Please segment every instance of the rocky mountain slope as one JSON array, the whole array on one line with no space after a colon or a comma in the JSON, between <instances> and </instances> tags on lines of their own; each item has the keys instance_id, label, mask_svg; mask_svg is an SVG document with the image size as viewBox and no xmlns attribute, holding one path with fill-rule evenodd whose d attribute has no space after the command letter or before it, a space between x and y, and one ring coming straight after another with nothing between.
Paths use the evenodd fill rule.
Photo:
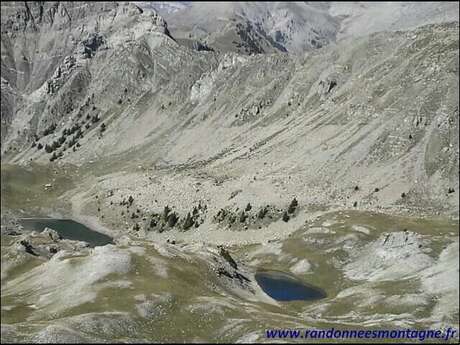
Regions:
<instances>
[{"instance_id":1,"label":"rocky mountain slope","mask_svg":"<svg viewBox=\"0 0 460 345\"><path fill-rule=\"evenodd\" d=\"M47 164L102 164L99 170L108 174L121 168L142 166L156 172L169 169L181 179L184 171L195 178L207 177L221 181L218 186L210 186L204 193L221 208L219 188L251 190L251 197L261 203L289 202L296 194L303 203L319 203L371 208L408 206L428 210L456 211L458 205L458 22L425 26L410 31L384 32L329 46L299 57L277 54L251 56L194 50L177 43L170 35L165 21L156 13L130 4L35 4L2 6L2 158L4 162L24 164L31 161ZM121 183L117 176L112 183Z\"/></svg>"},{"instance_id":2,"label":"rocky mountain slope","mask_svg":"<svg viewBox=\"0 0 460 345\"><path fill-rule=\"evenodd\" d=\"M458 326L458 300L459 116L458 112L459 24L447 10L439 13L428 2L420 5L310 3L209 5L218 15L206 22L206 10L196 18L218 30L211 33L192 26L182 32L154 10L130 3L3 2L1 8L1 342L265 342L266 328L429 329ZM260 286L255 275L265 269L293 273L296 279L325 290L320 300L281 302L270 297ZM76 238L62 238L57 228L30 232L20 224L23 217L70 218L111 237L110 245L90 247L90 235L66 227ZM284 50L274 44L276 30L294 29L283 43ZM382 8L387 6L387 14L372 22L365 18ZM322 47L311 45L316 24L325 30L318 32ZM394 15L398 5L415 15L409 19ZM251 29L241 36L234 29L249 21ZM185 15L181 10L168 13L168 20ZM250 55L253 42L261 53ZM236 21L230 20L236 8L240 13Z\"/></svg>"},{"instance_id":3,"label":"rocky mountain slope","mask_svg":"<svg viewBox=\"0 0 460 345\"><path fill-rule=\"evenodd\" d=\"M397 2L330 2L319 6L321 6L326 9L331 16L342 19L339 32L337 34L337 40L349 37L357 37L367 35L371 33L383 31L392 31L413 29L419 26L436 23L440 23L459 20L459 4L455 2Z\"/></svg>"},{"instance_id":4,"label":"rocky mountain slope","mask_svg":"<svg viewBox=\"0 0 460 345\"><path fill-rule=\"evenodd\" d=\"M176 12L187 8L192 5L192 1L137 1L133 3L142 8L149 8L154 10L158 12L162 16L166 14Z\"/></svg>"},{"instance_id":5,"label":"rocky mountain slope","mask_svg":"<svg viewBox=\"0 0 460 345\"><path fill-rule=\"evenodd\" d=\"M204 42L214 49L225 52L232 51L247 54L277 52L301 53L306 50L318 48L332 41L339 26L339 22L325 11L316 8L316 6L301 2L210 2L206 3L192 2L191 6L175 12L165 14L166 20L171 24L177 38L190 39L197 39Z\"/></svg>"},{"instance_id":6,"label":"rocky mountain slope","mask_svg":"<svg viewBox=\"0 0 460 345\"><path fill-rule=\"evenodd\" d=\"M186 40L197 40L205 43L214 49L226 52L231 51L246 54L277 51L298 54L344 39L365 36L375 32L413 29L422 25L454 21L458 21L459 6L457 2L290 2L165 2L139 2L140 6L158 9L170 25L175 37Z\"/></svg>"}]
</instances>

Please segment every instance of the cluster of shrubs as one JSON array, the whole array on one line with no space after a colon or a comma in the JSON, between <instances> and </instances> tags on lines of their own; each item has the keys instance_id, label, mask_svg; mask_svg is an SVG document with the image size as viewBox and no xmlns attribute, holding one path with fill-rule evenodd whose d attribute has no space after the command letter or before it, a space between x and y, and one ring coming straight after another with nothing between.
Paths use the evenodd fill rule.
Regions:
<instances>
[{"instance_id":1,"label":"cluster of shrubs","mask_svg":"<svg viewBox=\"0 0 460 345\"><path fill-rule=\"evenodd\" d=\"M66 136L71 135L76 132L81 132L81 124L77 124L79 123L75 124L70 128L65 128L63 131L63 136Z\"/></svg>"},{"instance_id":2,"label":"cluster of shrubs","mask_svg":"<svg viewBox=\"0 0 460 345\"><path fill-rule=\"evenodd\" d=\"M288 208L288 210L283 213L282 219L284 222L288 222L290 218L289 214L293 214L295 211L298 205L298 202L295 197L291 202Z\"/></svg>"},{"instance_id":3,"label":"cluster of shrubs","mask_svg":"<svg viewBox=\"0 0 460 345\"><path fill-rule=\"evenodd\" d=\"M35 141L34 141L31 146L32 148L37 147L38 150L40 150L44 147L43 146L39 141L38 143Z\"/></svg>"},{"instance_id":4,"label":"cluster of shrubs","mask_svg":"<svg viewBox=\"0 0 460 345\"><path fill-rule=\"evenodd\" d=\"M77 140L83 137L83 132L81 128L85 122L80 123L76 123L69 128L65 128L63 131L62 136L55 140L50 144L43 145L37 141L41 138L34 134L34 140L31 147L40 150L44 147L45 151L48 153L52 153L61 147L65 143L68 136L75 134L72 138L69 139L67 147L63 148L63 152L71 147L75 153L77 147L81 146ZM88 97L78 113L77 118L82 117L82 109L90 106L88 105L93 104L92 110L94 111L97 109L93 102L94 95L93 93L92 97ZM86 118L89 122L84 125L87 130L91 127L91 123L96 123L100 121L100 118L98 114L91 115L87 114ZM55 123L53 123L43 131L43 136L47 136L55 132L57 127ZM102 123L99 129L99 135L106 131L106 124ZM54 155L50 158L50 162L62 156L62 152Z\"/></svg>"},{"instance_id":5,"label":"cluster of shrubs","mask_svg":"<svg viewBox=\"0 0 460 345\"><path fill-rule=\"evenodd\" d=\"M120 203L121 206L127 206L128 209L131 205L132 207L133 201L134 203L134 198L130 195L128 199L123 199Z\"/></svg>"},{"instance_id":6,"label":"cluster of shrubs","mask_svg":"<svg viewBox=\"0 0 460 345\"><path fill-rule=\"evenodd\" d=\"M187 214L182 225L182 229L185 230L190 229L193 225L196 229L197 228L203 223L204 219L199 216L208 209L206 205L202 206L199 202L198 206L194 206L191 213L189 211Z\"/></svg>"},{"instance_id":7,"label":"cluster of shrubs","mask_svg":"<svg viewBox=\"0 0 460 345\"><path fill-rule=\"evenodd\" d=\"M83 133L81 129L81 124L75 124L70 128L65 128L61 137L51 143L50 145L48 144L45 145L45 151L48 153L54 153L50 159L51 162L63 155L62 151L57 155L54 151L58 150L65 143L68 136L74 134L74 136L68 140L67 148L73 148L73 151L75 151L75 147L81 147L77 140L83 137ZM40 144L36 147L41 150L42 144ZM63 150L64 152L66 148L64 148Z\"/></svg>"},{"instance_id":8,"label":"cluster of shrubs","mask_svg":"<svg viewBox=\"0 0 460 345\"><path fill-rule=\"evenodd\" d=\"M50 134L54 133L54 132L56 128L56 124L52 123L54 124L52 124L43 131L43 136L46 136Z\"/></svg>"},{"instance_id":9,"label":"cluster of shrubs","mask_svg":"<svg viewBox=\"0 0 460 345\"><path fill-rule=\"evenodd\" d=\"M260 207L258 210L253 210L253 207L249 202L244 209L240 210L237 207L235 211L221 208L213 218L214 222L221 223L226 222L230 228L237 222L248 225L248 220L254 224L252 225L259 223L268 217L273 220L280 219L280 217L283 221L288 222L290 218L290 215L294 214L298 205L298 201L294 197L286 211L282 212L282 210L276 209L268 205ZM259 224L259 228L262 228L261 224Z\"/></svg>"},{"instance_id":10,"label":"cluster of shrubs","mask_svg":"<svg viewBox=\"0 0 460 345\"><path fill-rule=\"evenodd\" d=\"M100 121L99 115L97 114L94 115L90 117L92 123L98 123L96 122ZM88 116L89 116L88 114L87 119L89 119Z\"/></svg>"},{"instance_id":11,"label":"cluster of shrubs","mask_svg":"<svg viewBox=\"0 0 460 345\"><path fill-rule=\"evenodd\" d=\"M75 133L75 135L69 139L68 143L67 148L72 148L75 152L77 147L81 146L78 142L79 139L83 137L83 132L81 128L81 124L78 123L69 128L65 128L61 137L51 143L44 146L46 152L51 153L55 151L61 147L66 141L67 137ZM43 144L39 143L38 144L34 141L32 144L32 148L37 147L38 151L43 148ZM106 130L106 126L103 122L100 127L100 135ZM57 155L53 155L49 160L52 161L63 155L61 153ZM96 115L92 117L92 122L97 122L101 119ZM86 127L87 129L91 126L86 123ZM46 130L46 133L50 133L49 128ZM55 129L55 125L54 127L49 127L54 131Z\"/></svg>"},{"instance_id":12,"label":"cluster of shrubs","mask_svg":"<svg viewBox=\"0 0 460 345\"><path fill-rule=\"evenodd\" d=\"M49 161L50 160L51 163L53 161L60 157L62 157L63 153L62 151L58 153L54 152L53 151L53 155L50 157Z\"/></svg>"},{"instance_id":13,"label":"cluster of shrubs","mask_svg":"<svg viewBox=\"0 0 460 345\"><path fill-rule=\"evenodd\" d=\"M94 104L94 92L91 97L88 97L83 105L78 112L76 116L78 117L76 118L81 118L83 114L85 108L88 108L90 104L93 104L92 110L94 111L97 109L95 105Z\"/></svg>"},{"instance_id":14,"label":"cluster of shrubs","mask_svg":"<svg viewBox=\"0 0 460 345\"><path fill-rule=\"evenodd\" d=\"M258 219L264 219L264 218L267 214L269 210L268 207L269 206L265 206L261 208L260 208L259 212L257 214Z\"/></svg>"},{"instance_id":15,"label":"cluster of shrubs","mask_svg":"<svg viewBox=\"0 0 460 345\"><path fill-rule=\"evenodd\" d=\"M139 215L141 211L139 210L141 209L137 209L136 212L132 212L131 217L131 219L135 219L140 217L140 215Z\"/></svg>"},{"instance_id":16,"label":"cluster of shrubs","mask_svg":"<svg viewBox=\"0 0 460 345\"><path fill-rule=\"evenodd\" d=\"M193 227L197 228L202 224L204 220L201 214L205 212L207 208L206 205L202 206L199 202L198 206L194 206L191 212L188 212L186 216L182 218L167 205L164 209L162 213L153 213L150 220L149 227L150 229L155 228L161 233L167 228L172 228L178 226L180 230L186 231Z\"/></svg>"},{"instance_id":17,"label":"cluster of shrubs","mask_svg":"<svg viewBox=\"0 0 460 345\"><path fill-rule=\"evenodd\" d=\"M54 142L50 145L46 144L45 146L45 150L47 153L51 153L60 147L65 140L65 137L63 141L61 136L57 141L52 141Z\"/></svg>"},{"instance_id":18,"label":"cluster of shrubs","mask_svg":"<svg viewBox=\"0 0 460 345\"><path fill-rule=\"evenodd\" d=\"M131 213L130 218L134 220L140 218L147 223L144 224L147 230L155 230L161 233L168 229L177 228L182 231L186 231L193 227L198 228L204 221L203 213L208 209L200 203L198 205L193 207L192 211L187 213L187 215L182 217L177 213L173 211L169 205L165 206L162 212L157 213L153 212L149 217L144 216L138 207L136 211ZM128 210L133 205L134 199L131 195L128 199L123 199L119 204L126 206ZM140 227L139 223L135 223L133 227L133 231L139 231L141 227ZM125 213L122 210L121 214L123 217Z\"/></svg>"},{"instance_id":19,"label":"cluster of shrubs","mask_svg":"<svg viewBox=\"0 0 460 345\"><path fill-rule=\"evenodd\" d=\"M45 152L50 153L61 147L65 142L67 138L67 136L73 134L75 131L76 133L73 138L70 139L68 146L69 148L76 144L77 140L82 137L83 137L83 134L79 125L76 125L70 130L65 129L61 137L60 137L56 140L50 145L46 144L45 147Z\"/></svg>"},{"instance_id":20,"label":"cluster of shrubs","mask_svg":"<svg viewBox=\"0 0 460 345\"><path fill-rule=\"evenodd\" d=\"M182 217L168 205L165 206L162 212L157 213L153 213L148 217L143 217L139 209L131 213L131 219L141 218L145 221L147 221L145 225L146 229L155 230L161 233L168 229L175 227L182 231L186 231L194 227L197 228L205 221L203 215L207 210L207 206L200 203L196 206L194 206L192 210ZM271 207L268 205L260 207L257 211L253 207L249 202L243 209L233 211L226 209L220 209L213 218L215 222L219 223L226 222L230 227L237 222L248 226L248 217L255 221L260 221L268 217L274 221L281 218L284 222L288 222L295 213L298 207L298 202L295 197L284 211ZM125 205L128 209L133 205L134 199L131 195L129 198L120 202L120 205ZM134 226L134 230L139 230L140 226L137 222ZM260 224L259 228L263 227Z\"/></svg>"}]
</instances>

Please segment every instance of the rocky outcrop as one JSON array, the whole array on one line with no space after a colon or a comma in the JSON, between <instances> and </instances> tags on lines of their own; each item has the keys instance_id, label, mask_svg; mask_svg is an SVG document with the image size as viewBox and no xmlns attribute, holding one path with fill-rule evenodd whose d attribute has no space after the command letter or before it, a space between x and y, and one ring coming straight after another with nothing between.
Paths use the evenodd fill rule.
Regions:
<instances>
[{"instance_id":1,"label":"rocky outcrop","mask_svg":"<svg viewBox=\"0 0 460 345\"><path fill-rule=\"evenodd\" d=\"M45 127L52 123L66 123L74 111L79 111L86 97L91 96L87 87L93 76L88 60L94 60L96 56L106 54L105 58L122 50L125 44L132 44L136 40L147 37L159 36L158 40L171 39L164 19L152 10L144 10L130 3L110 3L98 2L77 4L61 2L43 3L26 2L18 3L2 4L2 51L8 51L2 58L2 134L11 133L13 142L5 149L14 149L19 145L28 145L41 126ZM23 126L13 121L14 113L17 106L22 107L25 114L18 116L34 117L32 128L20 133L10 130L11 126ZM22 51L18 56L14 51ZM127 85L118 85L124 89ZM23 93L29 96L23 98Z\"/></svg>"},{"instance_id":2,"label":"rocky outcrop","mask_svg":"<svg viewBox=\"0 0 460 345\"><path fill-rule=\"evenodd\" d=\"M450 1L442 4L429 3L407 4L396 2L389 3L321 2L237 2L203 4L191 2L179 10L164 14L172 29L181 38L208 40L213 48L224 51L236 51L242 54L254 54L278 52L288 52L292 54L300 54L321 48L346 38L364 36L377 32L385 31L408 30L425 24L454 21L458 21L458 4ZM147 5L143 2L139 4L146 8L155 7L155 3Z\"/></svg>"},{"instance_id":3,"label":"rocky outcrop","mask_svg":"<svg viewBox=\"0 0 460 345\"><path fill-rule=\"evenodd\" d=\"M403 279L412 275L432 265L434 260L425 251L426 244L422 236L414 232L406 230L402 231L383 234L375 241L370 243L362 248L348 248L351 253L351 257L350 262L345 265L344 271L347 278L354 280L381 281Z\"/></svg>"},{"instance_id":4,"label":"rocky outcrop","mask_svg":"<svg viewBox=\"0 0 460 345\"><path fill-rule=\"evenodd\" d=\"M42 235L46 237L47 236L55 243L61 240L62 240L62 236L56 231L47 227L48 228L45 228L41 234Z\"/></svg>"},{"instance_id":5,"label":"rocky outcrop","mask_svg":"<svg viewBox=\"0 0 460 345\"><path fill-rule=\"evenodd\" d=\"M248 278L249 274L244 267L239 266L236 262L231 256L229 252L223 247L219 245L218 249L218 256L212 256L212 260L209 264L210 268L217 276L224 286L231 288L236 288L241 289L254 293L254 290L251 284L251 280Z\"/></svg>"},{"instance_id":6,"label":"rocky outcrop","mask_svg":"<svg viewBox=\"0 0 460 345\"><path fill-rule=\"evenodd\" d=\"M59 252L62 251L77 252L82 250L86 250L90 247L88 243L81 241L76 241L64 239L54 230L46 227L42 232L22 233L18 236L16 249L34 256L49 259Z\"/></svg>"},{"instance_id":7,"label":"rocky outcrop","mask_svg":"<svg viewBox=\"0 0 460 345\"><path fill-rule=\"evenodd\" d=\"M97 50L101 49L104 45L105 44L105 40L103 36L97 33L91 33L88 38L85 39L80 42L77 49L77 53L81 58L82 59L87 59L91 58L96 54Z\"/></svg>"},{"instance_id":8,"label":"rocky outcrop","mask_svg":"<svg viewBox=\"0 0 460 345\"><path fill-rule=\"evenodd\" d=\"M63 63L57 67L55 71L50 80L46 81L46 91L48 94L52 94L56 93L59 89L69 78L72 71L75 67L76 61L75 57L70 55L65 57Z\"/></svg>"},{"instance_id":9,"label":"rocky outcrop","mask_svg":"<svg viewBox=\"0 0 460 345\"><path fill-rule=\"evenodd\" d=\"M37 30L32 30L31 16L23 35L12 31L2 36L2 91L2 120L6 124L2 128L2 161L23 164L30 162L57 165L67 163L79 165L107 162L119 163L130 172L135 160L177 174L201 174L202 168L211 179L226 174L236 180L222 185L235 190L243 188L235 181L254 186L252 200L260 198L270 205L297 194L309 198L311 202L361 208L397 208L416 207L445 212L455 210L458 203L458 100L457 95L458 23L431 25L411 31L385 32L323 48L298 57L282 54L260 54L252 56L188 49L168 37L163 21L158 15L133 5L109 3L86 4L78 8L68 3L57 6L66 18L71 18L71 26L57 26L58 11L52 24L46 18L39 21L39 10L31 10ZM12 16L25 5L17 3L2 11L2 19ZM66 56L74 56L76 61L69 74L62 64ZM177 225L193 210L182 208ZM44 138L40 134L53 124L57 127ZM350 189L359 180L360 190L350 196ZM236 220L249 221L244 214L236 214ZM78 128L70 137L63 130ZM218 207L226 207L231 204L219 201ZM280 33L279 39L284 42L288 37ZM373 192L378 184L379 193Z\"/></svg>"}]
</instances>

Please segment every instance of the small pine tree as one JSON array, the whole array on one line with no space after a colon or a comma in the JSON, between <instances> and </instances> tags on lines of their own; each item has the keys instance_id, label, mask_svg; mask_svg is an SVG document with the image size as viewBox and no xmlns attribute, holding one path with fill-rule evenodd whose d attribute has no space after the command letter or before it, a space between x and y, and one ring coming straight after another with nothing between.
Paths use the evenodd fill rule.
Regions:
<instances>
[{"instance_id":1,"label":"small pine tree","mask_svg":"<svg viewBox=\"0 0 460 345\"><path fill-rule=\"evenodd\" d=\"M46 136L52 133L53 133L56 128L56 125L54 124L52 124L43 131L43 136Z\"/></svg>"},{"instance_id":2,"label":"small pine tree","mask_svg":"<svg viewBox=\"0 0 460 345\"><path fill-rule=\"evenodd\" d=\"M53 152L53 153L52 157L49 158L50 162L52 162L58 158L57 154L55 153L57 152Z\"/></svg>"},{"instance_id":3,"label":"small pine tree","mask_svg":"<svg viewBox=\"0 0 460 345\"><path fill-rule=\"evenodd\" d=\"M248 216L246 215L244 211L242 211L240 215L240 222L243 223L245 222Z\"/></svg>"},{"instance_id":4,"label":"small pine tree","mask_svg":"<svg viewBox=\"0 0 460 345\"><path fill-rule=\"evenodd\" d=\"M68 148L70 148L75 145L76 141L76 138L74 137L72 138L71 138L68 144Z\"/></svg>"},{"instance_id":5,"label":"small pine tree","mask_svg":"<svg viewBox=\"0 0 460 345\"><path fill-rule=\"evenodd\" d=\"M287 212L285 211L283 215L282 219L284 222L288 222L290 218Z\"/></svg>"},{"instance_id":6,"label":"small pine tree","mask_svg":"<svg viewBox=\"0 0 460 345\"><path fill-rule=\"evenodd\" d=\"M291 202L291 203L288 208L288 213L290 213L290 214L294 213L297 206L298 206L298 203L295 197Z\"/></svg>"},{"instance_id":7,"label":"small pine tree","mask_svg":"<svg viewBox=\"0 0 460 345\"><path fill-rule=\"evenodd\" d=\"M186 217L183 225L183 229L186 230L190 228L193 224L194 223L193 220L192 215L191 217L190 213L189 211Z\"/></svg>"},{"instance_id":8,"label":"small pine tree","mask_svg":"<svg viewBox=\"0 0 460 345\"><path fill-rule=\"evenodd\" d=\"M262 207L258 213L258 217L259 219L263 219L267 213L268 211L269 210L265 207L263 207L263 209Z\"/></svg>"},{"instance_id":9,"label":"small pine tree","mask_svg":"<svg viewBox=\"0 0 460 345\"><path fill-rule=\"evenodd\" d=\"M168 217L171 210L168 205L164 207L163 215L163 219L166 221L168 220Z\"/></svg>"},{"instance_id":10,"label":"small pine tree","mask_svg":"<svg viewBox=\"0 0 460 345\"><path fill-rule=\"evenodd\" d=\"M50 145L46 144L45 146L45 150L47 153L51 153L54 149Z\"/></svg>"},{"instance_id":11,"label":"small pine tree","mask_svg":"<svg viewBox=\"0 0 460 345\"><path fill-rule=\"evenodd\" d=\"M249 203L248 203L245 209L246 212L249 212L252 208L251 204Z\"/></svg>"},{"instance_id":12,"label":"small pine tree","mask_svg":"<svg viewBox=\"0 0 460 345\"><path fill-rule=\"evenodd\" d=\"M174 227L176 224L179 218L177 217L176 213L172 212L174 213L172 213L168 216L168 220L167 222L169 227Z\"/></svg>"},{"instance_id":13,"label":"small pine tree","mask_svg":"<svg viewBox=\"0 0 460 345\"><path fill-rule=\"evenodd\" d=\"M60 145L59 144L57 141L53 141L52 146L51 144L52 151L57 150L55 149L59 148Z\"/></svg>"}]
</instances>

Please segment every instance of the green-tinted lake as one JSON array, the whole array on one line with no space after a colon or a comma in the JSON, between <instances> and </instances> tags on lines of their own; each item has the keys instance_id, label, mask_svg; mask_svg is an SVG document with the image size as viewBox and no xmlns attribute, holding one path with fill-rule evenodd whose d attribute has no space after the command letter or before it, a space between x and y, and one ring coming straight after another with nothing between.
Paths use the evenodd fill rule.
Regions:
<instances>
[{"instance_id":1,"label":"green-tinted lake","mask_svg":"<svg viewBox=\"0 0 460 345\"><path fill-rule=\"evenodd\" d=\"M64 239L83 241L89 243L90 247L101 246L112 243L113 243L112 238L99 232L93 230L78 222L68 219L38 218L25 218L20 220L21 225L27 230L41 232L47 227L57 231Z\"/></svg>"}]
</instances>

